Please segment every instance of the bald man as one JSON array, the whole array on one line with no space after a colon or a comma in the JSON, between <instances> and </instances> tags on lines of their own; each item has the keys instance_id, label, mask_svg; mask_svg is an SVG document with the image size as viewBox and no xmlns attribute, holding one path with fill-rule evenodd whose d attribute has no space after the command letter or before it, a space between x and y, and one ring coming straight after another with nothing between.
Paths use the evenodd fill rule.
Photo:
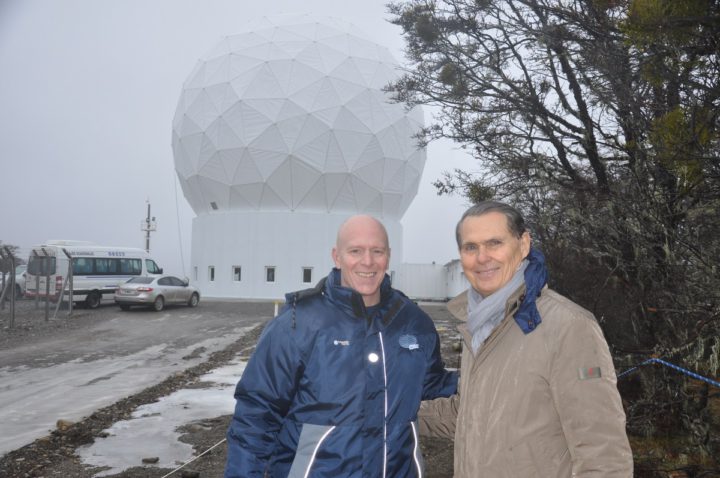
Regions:
<instances>
[{"instance_id":1,"label":"bald man","mask_svg":"<svg viewBox=\"0 0 720 478\"><path fill-rule=\"evenodd\" d=\"M439 338L432 320L415 304L391 286L387 275L390 253L387 233L383 225L373 217L361 215L349 218L339 229L332 257L336 267L315 288L286 295L287 306L266 327L235 391L236 408L228 433L228 454L224 477L305 477L309 478L390 477L423 477L423 460L420 454L416 420L421 400L450 396L457 391L457 374L446 371L440 356Z\"/></svg>"}]
</instances>

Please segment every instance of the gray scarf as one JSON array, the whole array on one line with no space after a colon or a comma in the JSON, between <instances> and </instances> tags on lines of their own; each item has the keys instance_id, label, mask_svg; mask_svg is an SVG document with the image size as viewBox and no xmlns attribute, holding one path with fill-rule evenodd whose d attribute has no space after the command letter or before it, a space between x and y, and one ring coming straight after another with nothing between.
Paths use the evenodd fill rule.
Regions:
<instances>
[{"instance_id":1,"label":"gray scarf","mask_svg":"<svg viewBox=\"0 0 720 478\"><path fill-rule=\"evenodd\" d=\"M497 291L485 298L471 287L469 288L468 299L468 329L472 336L472 345L473 353L477 354L481 346L497 325L501 322L504 317L505 308L507 301L512 293L516 291L524 282L524 272L528 264L528 260L523 260L510 281Z\"/></svg>"}]
</instances>

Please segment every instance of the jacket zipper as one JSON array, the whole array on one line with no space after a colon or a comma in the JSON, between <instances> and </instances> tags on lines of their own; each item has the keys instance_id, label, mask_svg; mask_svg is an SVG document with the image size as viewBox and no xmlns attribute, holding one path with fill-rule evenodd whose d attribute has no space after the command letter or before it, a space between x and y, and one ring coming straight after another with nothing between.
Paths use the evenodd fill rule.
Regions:
<instances>
[{"instance_id":1,"label":"jacket zipper","mask_svg":"<svg viewBox=\"0 0 720 478\"><path fill-rule=\"evenodd\" d=\"M386 360L382 332L378 332L381 347L383 371L384 385L384 409L383 432L383 449L384 453L383 460L383 478L386 478L387 466L387 425L388 407L387 384L387 377Z\"/></svg>"}]
</instances>

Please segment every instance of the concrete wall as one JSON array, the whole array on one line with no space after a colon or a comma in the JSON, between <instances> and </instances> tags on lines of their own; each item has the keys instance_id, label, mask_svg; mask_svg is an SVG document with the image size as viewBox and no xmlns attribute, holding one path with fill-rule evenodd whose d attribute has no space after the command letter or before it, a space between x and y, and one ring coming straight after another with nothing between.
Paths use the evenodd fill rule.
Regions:
<instances>
[{"instance_id":1,"label":"concrete wall","mask_svg":"<svg viewBox=\"0 0 720 478\"><path fill-rule=\"evenodd\" d=\"M331 251L335 244L337 229L349 216L323 213L269 212L236 211L198 216L193 221L190 281L199 287L203 296L215 297L283 300L286 293L312 287L333 268ZM388 231L392 253L389 272L395 287L415 300L446 300L469 288L458 259L445 264L402 264L402 227L399 222L380 218ZM275 282L266 281L266 267L275 267ZM303 268L311 268L311 282L303 282ZM234 280L233 269L236 265L241 268L241 281ZM209 269L214 266L215 280L210 280Z\"/></svg>"},{"instance_id":2,"label":"concrete wall","mask_svg":"<svg viewBox=\"0 0 720 478\"><path fill-rule=\"evenodd\" d=\"M443 265L435 264L413 264L403 263L398 268L393 277L393 286L402 291L410 298L421 300L443 300L447 299L446 269Z\"/></svg>"},{"instance_id":3,"label":"concrete wall","mask_svg":"<svg viewBox=\"0 0 720 478\"><path fill-rule=\"evenodd\" d=\"M470 287L469 283L464 275L460 261L457 259L450 262L445 265L447 287L446 291L449 298L454 297L466 290Z\"/></svg>"},{"instance_id":4,"label":"concrete wall","mask_svg":"<svg viewBox=\"0 0 720 478\"><path fill-rule=\"evenodd\" d=\"M333 266L331 251L335 244L337 231L348 215L320 213L236 211L198 216L193 221L190 280L198 286L203 296L281 300L285 293L314 286L322 277L326 276ZM402 257L402 225L397 221L380 218L388 231L392 251L390 267L391 272L399 265ZM266 277L266 267L275 267L275 282L267 282ZM303 283L303 268L312 268L311 282ZM241 281L235 281L233 275L233 266L241 266ZM215 280L210 280L209 269L213 265L215 273Z\"/></svg>"}]
</instances>

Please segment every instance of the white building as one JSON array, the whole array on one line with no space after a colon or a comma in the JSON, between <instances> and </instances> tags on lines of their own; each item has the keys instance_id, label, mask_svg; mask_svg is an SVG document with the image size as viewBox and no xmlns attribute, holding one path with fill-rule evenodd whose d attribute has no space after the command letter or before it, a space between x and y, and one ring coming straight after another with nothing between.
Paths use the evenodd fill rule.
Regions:
<instances>
[{"instance_id":1,"label":"white building","mask_svg":"<svg viewBox=\"0 0 720 478\"><path fill-rule=\"evenodd\" d=\"M193 222L191 277L206 296L277 299L287 292L312 286L332 268L331 252L339 225L350 215L367 212L381 220L388 230L392 251L390 269L395 285L412 297L447 299L446 266L402 264L402 228L400 221L417 192L426 157L414 136L423 125L423 112L417 108L406 112L404 105L390 103L382 88L397 77L396 63L387 49L374 43L350 25L334 19L293 16L280 19L265 18L240 33L226 37L200 61L185 82L173 122L173 147L176 169L184 194L197 216Z\"/></svg>"}]
</instances>

